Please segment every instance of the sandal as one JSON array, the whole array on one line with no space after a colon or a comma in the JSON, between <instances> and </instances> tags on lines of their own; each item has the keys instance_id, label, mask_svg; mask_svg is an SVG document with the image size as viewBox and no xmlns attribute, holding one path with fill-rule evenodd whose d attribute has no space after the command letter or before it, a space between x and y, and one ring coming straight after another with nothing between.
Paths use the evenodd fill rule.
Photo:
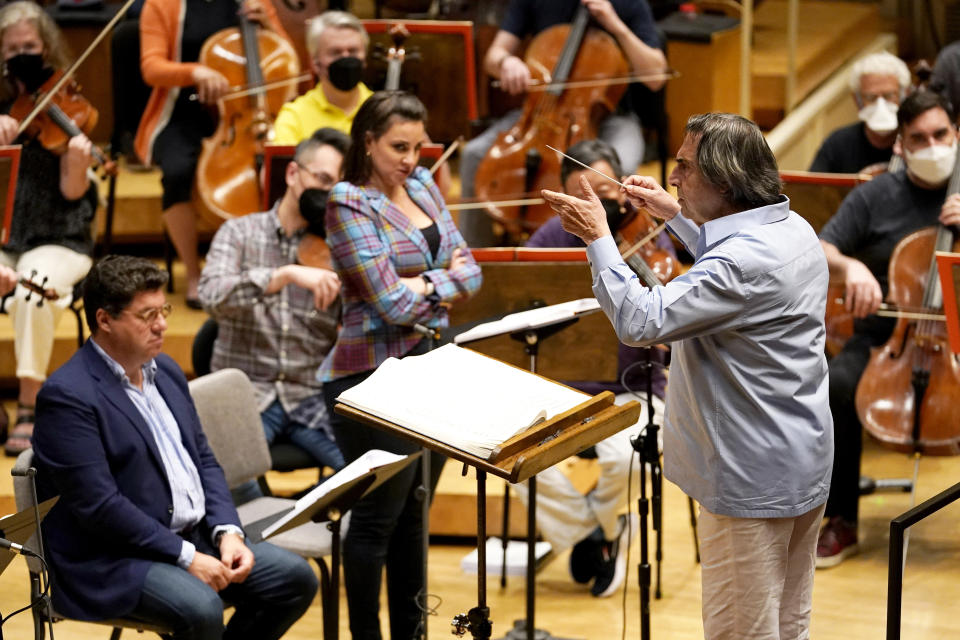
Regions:
<instances>
[{"instance_id":1,"label":"sandal","mask_svg":"<svg viewBox=\"0 0 960 640\"><path fill-rule=\"evenodd\" d=\"M8 433L9 418L5 409L1 404L0 406L0 444L3 444L7 441Z\"/></svg>"},{"instance_id":2,"label":"sandal","mask_svg":"<svg viewBox=\"0 0 960 640\"><path fill-rule=\"evenodd\" d=\"M35 419L34 408L18 404L18 413L14 427L7 440L4 447L5 454L11 457L15 457L32 446L31 441Z\"/></svg>"}]
</instances>

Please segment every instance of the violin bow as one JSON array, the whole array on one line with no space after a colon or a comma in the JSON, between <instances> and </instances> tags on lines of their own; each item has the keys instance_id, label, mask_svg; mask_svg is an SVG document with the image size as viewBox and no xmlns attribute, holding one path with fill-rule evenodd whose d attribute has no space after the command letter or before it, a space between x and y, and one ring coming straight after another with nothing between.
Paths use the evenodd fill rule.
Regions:
<instances>
[{"instance_id":1,"label":"violin bow","mask_svg":"<svg viewBox=\"0 0 960 640\"><path fill-rule=\"evenodd\" d=\"M430 174L434 175L437 170L444 164L463 141L463 136L460 136L452 143L447 147L441 155L429 169Z\"/></svg>"},{"instance_id":2,"label":"violin bow","mask_svg":"<svg viewBox=\"0 0 960 640\"><path fill-rule=\"evenodd\" d=\"M23 133L36 117L49 103L52 99L73 75L78 67L83 63L93 50L106 36L126 13L136 0L127 0L110 21L104 27L82 54L64 71L62 76L53 86L36 104L31 112L21 122L17 132L18 136Z\"/></svg>"},{"instance_id":3,"label":"violin bow","mask_svg":"<svg viewBox=\"0 0 960 640\"><path fill-rule=\"evenodd\" d=\"M660 73L623 76L604 78L596 78L563 82L546 82L532 79L527 86L527 91L544 91L555 89L582 88L614 84L627 84L635 82L643 82L675 79L681 75L677 70L668 70ZM495 80L490 84L496 88L500 88L500 80Z\"/></svg>"},{"instance_id":4,"label":"violin bow","mask_svg":"<svg viewBox=\"0 0 960 640\"><path fill-rule=\"evenodd\" d=\"M231 87L228 92L221 96L219 100L230 100L244 97L258 92L292 84L298 83L312 79L313 75L309 73L305 73L297 76L273 81L256 85L246 85ZM188 100L193 101L199 100L198 94L193 93L189 95Z\"/></svg>"}]
</instances>

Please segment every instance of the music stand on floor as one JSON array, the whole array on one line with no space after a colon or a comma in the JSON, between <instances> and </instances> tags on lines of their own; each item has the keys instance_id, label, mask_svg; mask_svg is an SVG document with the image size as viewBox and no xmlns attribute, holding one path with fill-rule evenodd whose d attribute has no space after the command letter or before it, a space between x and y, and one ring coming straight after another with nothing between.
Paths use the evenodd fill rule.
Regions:
<instances>
[{"instance_id":1,"label":"music stand on floor","mask_svg":"<svg viewBox=\"0 0 960 640\"><path fill-rule=\"evenodd\" d=\"M7 568L12 561L15 554L30 555L42 558L42 554L29 549L24 546L38 530L40 521L42 520L57 501L59 497L54 497L20 512L3 517L0 521L0 537L6 544L1 545L6 548L0 551L0 575ZM0 623L0 640L3 640L2 621ZM0 621L4 618L0 614Z\"/></svg>"},{"instance_id":2,"label":"music stand on floor","mask_svg":"<svg viewBox=\"0 0 960 640\"><path fill-rule=\"evenodd\" d=\"M496 321L481 324L455 337L454 343L465 344L481 339L508 334L510 338L523 344L525 352L529 357L529 372L536 374L539 348L543 341L577 322L580 316L598 311L600 307L596 300L588 298L543 307L508 315ZM526 620L517 620L502 640L564 640L551 635L549 631L535 628L536 533L537 479L535 475L528 479L526 586ZM509 539L509 511L510 489L508 483L504 488L502 520L503 524L502 541L501 587L506 587L506 562Z\"/></svg>"},{"instance_id":3,"label":"music stand on floor","mask_svg":"<svg viewBox=\"0 0 960 640\"><path fill-rule=\"evenodd\" d=\"M345 416L412 441L475 468L477 472L477 502L478 604L467 613L456 616L453 621L454 633L461 636L468 632L477 640L489 640L493 631L486 600L486 499L485 480L488 473L514 483L530 479L538 473L635 423L639 416L641 406L636 400L620 406L614 405L614 394L603 392L559 415L538 424L509 439L494 450L487 460L439 440L344 404L336 404L335 410Z\"/></svg>"}]
</instances>

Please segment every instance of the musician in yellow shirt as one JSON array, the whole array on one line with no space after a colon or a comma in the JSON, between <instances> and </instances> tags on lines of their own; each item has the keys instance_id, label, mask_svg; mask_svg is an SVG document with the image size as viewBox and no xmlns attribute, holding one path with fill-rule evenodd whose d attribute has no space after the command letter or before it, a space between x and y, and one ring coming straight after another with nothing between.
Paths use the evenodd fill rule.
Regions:
<instances>
[{"instance_id":1,"label":"musician in yellow shirt","mask_svg":"<svg viewBox=\"0 0 960 640\"><path fill-rule=\"evenodd\" d=\"M297 144L321 127L331 127L349 134L353 118L361 105L373 92L361 82L369 40L369 36L358 19L351 14L341 11L327 11L312 20L307 29L306 44L311 60L311 66L319 81L315 87L282 107L275 122L275 144Z\"/></svg>"}]
</instances>

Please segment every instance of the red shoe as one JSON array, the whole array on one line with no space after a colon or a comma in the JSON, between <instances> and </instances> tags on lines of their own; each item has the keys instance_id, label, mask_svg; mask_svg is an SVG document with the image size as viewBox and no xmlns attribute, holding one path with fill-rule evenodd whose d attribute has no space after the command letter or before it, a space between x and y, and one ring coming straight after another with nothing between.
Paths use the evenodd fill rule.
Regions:
<instances>
[{"instance_id":1,"label":"red shoe","mask_svg":"<svg viewBox=\"0 0 960 640\"><path fill-rule=\"evenodd\" d=\"M818 569L836 566L843 561L846 557L854 555L860 551L857 542L857 527L848 523L839 516L830 517L828 522L820 532L817 544L816 557L816 565Z\"/></svg>"}]
</instances>

